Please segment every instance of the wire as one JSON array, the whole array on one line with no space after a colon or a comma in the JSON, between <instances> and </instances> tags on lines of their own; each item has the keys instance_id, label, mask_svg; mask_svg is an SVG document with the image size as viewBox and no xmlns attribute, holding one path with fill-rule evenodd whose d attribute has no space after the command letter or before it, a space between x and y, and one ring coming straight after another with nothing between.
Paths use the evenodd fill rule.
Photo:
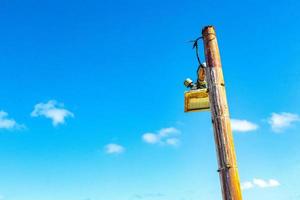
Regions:
<instances>
[{"instance_id":1,"label":"wire","mask_svg":"<svg viewBox=\"0 0 300 200\"><path fill-rule=\"evenodd\" d=\"M199 53L198 42L200 39L203 39L203 37L198 37L197 39L190 41L193 42L193 49L195 49L197 60L199 64L199 68L202 67L204 67L200 59Z\"/></svg>"}]
</instances>

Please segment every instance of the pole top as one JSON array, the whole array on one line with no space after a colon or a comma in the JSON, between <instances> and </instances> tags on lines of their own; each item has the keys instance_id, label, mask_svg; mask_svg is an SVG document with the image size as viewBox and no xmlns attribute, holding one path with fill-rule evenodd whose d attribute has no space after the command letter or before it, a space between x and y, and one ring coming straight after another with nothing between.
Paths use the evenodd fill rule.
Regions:
<instances>
[{"instance_id":1,"label":"pole top","mask_svg":"<svg viewBox=\"0 0 300 200\"><path fill-rule=\"evenodd\" d=\"M215 30L214 26L210 25L206 26L202 29L202 36L204 36L208 34L215 34Z\"/></svg>"}]
</instances>

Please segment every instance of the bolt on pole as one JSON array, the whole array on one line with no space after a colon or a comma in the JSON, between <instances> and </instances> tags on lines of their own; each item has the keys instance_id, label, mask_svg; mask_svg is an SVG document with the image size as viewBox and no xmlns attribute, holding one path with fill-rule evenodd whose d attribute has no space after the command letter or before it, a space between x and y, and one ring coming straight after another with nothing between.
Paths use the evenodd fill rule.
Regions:
<instances>
[{"instance_id":1,"label":"bolt on pole","mask_svg":"<svg viewBox=\"0 0 300 200\"><path fill-rule=\"evenodd\" d=\"M242 197L240 185L237 165L231 126L227 101L224 81L220 57L216 34L213 26L207 26L203 28L202 33L204 43L204 47L206 63L206 75L209 94L209 98L211 109L212 120L214 131L214 137L216 145L216 149L218 160L218 170L221 184L223 200L242 200Z\"/></svg>"}]
</instances>

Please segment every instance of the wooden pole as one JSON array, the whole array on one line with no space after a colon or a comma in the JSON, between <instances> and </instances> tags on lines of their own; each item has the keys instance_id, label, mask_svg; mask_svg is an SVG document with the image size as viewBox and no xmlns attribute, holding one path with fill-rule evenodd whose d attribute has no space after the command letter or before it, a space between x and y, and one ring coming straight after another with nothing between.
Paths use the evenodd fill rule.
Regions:
<instances>
[{"instance_id":1,"label":"wooden pole","mask_svg":"<svg viewBox=\"0 0 300 200\"><path fill-rule=\"evenodd\" d=\"M222 191L223 200L242 200L242 196L241 192L238 172L235 152L228 107L227 102L225 87L221 63L218 45L214 27L210 26L206 26L202 31L202 33L204 44L206 63L206 75L209 92L209 96L211 108L212 120L214 131L214 135L216 146L216 150L218 159L219 173Z\"/></svg>"}]
</instances>

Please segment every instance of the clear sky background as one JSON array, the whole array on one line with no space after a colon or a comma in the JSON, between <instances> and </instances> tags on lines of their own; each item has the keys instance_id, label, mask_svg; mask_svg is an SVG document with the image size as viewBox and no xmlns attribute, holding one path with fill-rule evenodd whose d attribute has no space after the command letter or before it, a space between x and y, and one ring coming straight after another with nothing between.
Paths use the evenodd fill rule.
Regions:
<instances>
[{"instance_id":1,"label":"clear sky background","mask_svg":"<svg viewBox=\"0 0 300 200\"><path fill-rule=\"evenodd\" d=\"M34 1L0 0L0 7L0 199L7 200L180 200L221 199L221 194L211 122L210 113L183 113L184 78L189 77L195 79L197 66L195 55L188 41L199 36L203 26L213 24L216 28L223 66L230 112L233 122L235 144L244 200L300 200L300 194L299 102L300 28L300 4L298 0L270 1L259 0L249 1L207 1L197 0L173 1L145 0L109 1L105 0L75 1ZM203 48L201 44L201 56L203 60Z\"/></svg>"}]
</instances>

